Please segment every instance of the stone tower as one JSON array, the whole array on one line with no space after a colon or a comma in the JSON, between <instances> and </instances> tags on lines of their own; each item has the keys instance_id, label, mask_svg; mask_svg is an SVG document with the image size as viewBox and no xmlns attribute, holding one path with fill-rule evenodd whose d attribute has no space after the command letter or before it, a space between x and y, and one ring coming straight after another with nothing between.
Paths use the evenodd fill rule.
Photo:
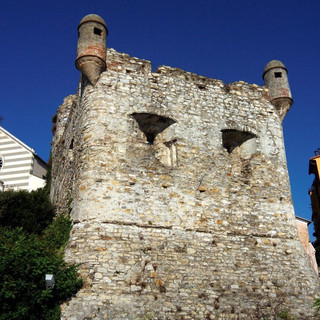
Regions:
<instances>
[{"instance_id":1,"label":"stone tower","mask_svg":"<svg viewBox=\"0 0 320 320\"><path fill-rule=\"evenodd\" d=\"M106 39L108 32L106 24L102 18L97 15L93 14L89 14L82 19L79 24L78 29L78 36L77 55L76 59L75 64L78 70L82 72L90 82L93 85L95 85L100 75L106 68Z\"/></svg>"},{"instance_id":2,"label":"stone tower","mask_svg":"<svg viewBox=\"0 0 320 320\"><path fill-rule=\"evenodd\" d=\"M299 319L308 319L311 315L315 295L320 292L319 281L298 238L288 176L281 123L283 115L274 104L274 97L267 88L241 81L229 84L174 68L163 66L152 72L150 62L109 49L107 55L107 71L102 73L94 86L81 77L77 94L67 97L58 110L56 127L52 148L52 198L59 212L67 212L70 197L73 227L69 244L65 252L65 259L79 264L84 286L68 304L63 306L62 319L260 319L273 316L277 312L288 310Z\"/></svg>"},{"instance_id":3,"label":"stone tower","mask_svg":"<svg viewBox=\"0 0 320 320\"><path fill-rule=\"evenodd\" d=\"M275 106L279 113L281 120L285 117L293 102L289 85L288 77L286 68L282 62L278 60L271 60L266 66L263 73L263 78L266 86L269 90L270 102Z\"/></svg>"}]
</instances>

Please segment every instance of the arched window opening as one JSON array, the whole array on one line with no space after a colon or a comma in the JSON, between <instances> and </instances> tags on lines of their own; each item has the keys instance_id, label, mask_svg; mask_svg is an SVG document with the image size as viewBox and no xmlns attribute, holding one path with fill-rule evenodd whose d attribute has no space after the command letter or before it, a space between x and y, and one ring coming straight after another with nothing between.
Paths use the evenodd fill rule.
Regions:
<instances>
[{"instance_id":1,"label":"arched window opening","mask_svg":"<svg viewBox=\"0 0 320 320\"><path fill-rule=\"evenodd\" d=\"M176 167L178 163L177 148L177 139L172 139L172 136L168 136L168 132L163 132L169 127L176 122L172 119L167 117L161 116L155 114L143 113L136 113L131 114L138 124L139 128L144 134L146 138L148 144L153 145L154 155L164 166L169 167Z\"/></svg>"},{"instance_id":2,"label":"arched window opening","mask_svg":"<svg viewBox=\"0 0 320 320\"><path fill-rule=\"evenodd\" d=\"M175 122L173 119L166 117L148 113L133 113L132 115L137 122L141 131L145 134L147 141L149 144L153 144L155 137Z\"/></svg>"},{"instance_id":3,"label":"arched window opening","mask_svg":"<svg viewBox=\"0 0 320 320\"><path fill-rule=\"evenodd\" d=\"M222 142L223 146L229 154L230 158L231 170L232 174L236 176L241 177L246 184L250 184L251 177L252 171L252 165L251 161L252 157L257 151L257 142L256 135L249 132L232 129L222 130Z\"/></svg>"},{"instance_id":4,"label":"arched window opening","mask_svg":"<svg viewBox=\"0 0 320 320\"><path fill-rule=\"evenodd\" d=\"M252 133L244 131L241 131L233 129L224 129L226 130L222 130L222 141L223 147L227 150L229 154L233 153L234 151L238 151L243 156L249 156L253 154L257 151L256 137L257 136Z\"/></svg>"}]
</instances>

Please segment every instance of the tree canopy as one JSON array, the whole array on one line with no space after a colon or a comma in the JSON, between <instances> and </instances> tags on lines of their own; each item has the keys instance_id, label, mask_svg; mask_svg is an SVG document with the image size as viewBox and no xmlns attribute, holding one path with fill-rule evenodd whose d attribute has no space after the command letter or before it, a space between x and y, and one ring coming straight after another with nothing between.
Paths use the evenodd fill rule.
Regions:
<instances>
[{"instance_id":1,"label":"tree canopy","mask_svg":"<svg viewBox=\"0 0 320 320\"><path fill-rule=\"evenodd\" d=\"M60 304L69 299L82 287L82 281L78 276L76 265L68 265L63 259L63 250L68 240L71 227L71 222L68 216L60 216L54 219L54 209L48 198L48 194L43 188L33 192L21 191L12 191L0 192L0 320L28 319L37 320L42 319L55 320L60 318ZM46 289L45 274L53 274L55 278L55 285L53 289Z\"/></svg>"}]
</instances>

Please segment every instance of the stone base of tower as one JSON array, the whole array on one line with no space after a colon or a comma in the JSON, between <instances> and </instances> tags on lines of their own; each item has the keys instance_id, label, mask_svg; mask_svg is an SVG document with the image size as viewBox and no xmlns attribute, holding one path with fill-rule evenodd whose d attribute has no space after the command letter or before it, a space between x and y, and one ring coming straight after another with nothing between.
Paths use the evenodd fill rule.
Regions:
<instances>
[{"instance_id":1,"label":"stone base of tower","mask_svg":"<svg viewBox=\"0 0 320 320\"><path fill-rule=\"evenodd\" d=\"M74 320L85 319L253 319L272 319L281 312L288 311L298 319L312 319L314 298L320 291L318 280L298 239L272 238L256 236L248 236L229 233L219 234L162 228L151 226L124 225L92 222L74 224L70 244L66 251L66 260L81 264L80 270L84 281L84 287L69 303L63 306L62 319Z\"/></svg>"}]
</instances>

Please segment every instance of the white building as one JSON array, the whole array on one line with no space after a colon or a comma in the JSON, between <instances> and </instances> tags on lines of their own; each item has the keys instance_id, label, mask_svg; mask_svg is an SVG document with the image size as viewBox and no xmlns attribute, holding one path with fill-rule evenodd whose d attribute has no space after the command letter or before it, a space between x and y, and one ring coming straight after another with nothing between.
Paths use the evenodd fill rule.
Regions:
<instances>
[{"instance_id":1,"label":"white building","mask_svg":"<svg viewBox=\"0 0 320 320\"><path fill-rule=\"evenodd\" d=\"M36 155L34 150L25 144L0 126L0 189L4 190L15 189L13 190L24 189L30 191L44 186L45 182L45 176L47 172L47 164L40 157Z\"/></svg>"}]
</instances>

